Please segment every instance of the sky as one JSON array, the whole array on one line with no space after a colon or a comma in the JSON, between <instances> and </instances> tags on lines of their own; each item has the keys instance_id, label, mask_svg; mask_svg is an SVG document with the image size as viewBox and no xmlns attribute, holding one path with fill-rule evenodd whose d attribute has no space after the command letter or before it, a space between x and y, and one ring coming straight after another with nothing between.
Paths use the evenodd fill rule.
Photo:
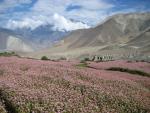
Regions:
<instances>
[{"instance_id":1,"label":"sky","mask_svg":"<svg viewBox=\"0 0 150 113\"><path fill-rule=\"evenodd\" d=\"M101 22L106 18L112 15L120 13L144 12L150 12L150 0L0 0L0 27L11 28L9 29L22 28L31 28L32 30L36 28L41 25L51 24L54 25L54 29L61 30L66 29L64 30L69 31L84 28L88 28L92 26L95 26Z\"/></svg>"}]
</instances>

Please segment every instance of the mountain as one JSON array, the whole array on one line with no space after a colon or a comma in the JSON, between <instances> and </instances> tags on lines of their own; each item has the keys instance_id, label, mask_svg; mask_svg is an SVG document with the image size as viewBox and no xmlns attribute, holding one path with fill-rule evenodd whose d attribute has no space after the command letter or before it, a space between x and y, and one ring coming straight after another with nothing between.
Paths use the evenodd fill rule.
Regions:
<instances>
[{"instance_id":1,"label":"mountain","mask_svg":"<svg viewBox=\"0 0 150 113\"><path fill-rule=\"evenodd\" d=\"M7 21L5 28L10 29L16 34L22 37L22 39L26 40L31 43L32 43L32 47L33 45L36 51L42 50L46 48L50 47L61 40L63 38L70 34L71 31L78 29L84 28L88 28L91 27L82 22L71 20L73 19L68 19L63 16L62 16L58 14L54 14L52 18L45 20L41 20L37 22L36 21L37 19L34 20L33 18L27 18L19 20L11 20Z\"/></svg>"},{"instance_id":2,"label":"mountain","mask_svg":"<svg viewBox=\"0 0 150 113\"><path fill-rule=\"evenodd\" d=\"M145 30L150 26L150 13L143 13L141 14L121 14L113 16L108 19L102 24L94 28L83 30L78 30L74 32L71 33L68 37L64 39L64 43L69 43L69 48L74 48L83 47L88 46L86 47L93 46L105 45L114 44L124 44L135 38L136 35L141 33Z\"/></svg>"},{"instance_id":3,"label":"mountain","mask_svg":"<svg viewBox=\"0 0 150 113\"><path fill-rule=\"evenodd\" d=\"M134 37L136 38L134 38L126 44L129 46L136 46L141 48L146 46L150 45L150 27L148 27L148 28L136 36Z\"/></svg>"},{"instance_id":4,"label":"mountain","mask_svg":"<svg viewBox=\"0 0 150 113\"><path fill-rule=\"evenodd\" d=\"M28 42L24 40L23 40L21 36L17 35L12 31L7 29L0 28L0 51L9 51L24 52L32 52L35 50L32 48L32 44L31 44Z\"/></svg>"},{"instance_id":5,"label":"mountain","mask_svg":"<svg viewBox=\"0 0 150 113\"><path fill-rule=\"evenodd\" d=\"M32 30L33 29L27 28L18 28L13 30L16 34L21 35L23 37L24 37L25 40L30 40L34 45L36 49L37 50L49 47L51 46L58 41L62 39L62 37L64 37L69 34L69 32L63 31L54 30L53 27L55 26L48 24L46 25L42 25Z\"/></svg>"},{"instance_id":6,"label":"mountain","mask_svg":"<svg viewBox=\"0 0 150 113\"><path fill-rule=\"evenodd\" d=\"M129 46L140 48L138 49L144 54L149 54L150 56L150 27L148 27L148 28L138 35L135 37L137 38L135 38L126 44Z\"/></svg>"},{"instance_id":7,"label":"mountain","mask_svg":"<svg viewBox=\"0 0 150 113\"><path fill-rule=\"evenodd\" d=\"M41 55L46 55L52 58L61 57L63 56L69 58L80 58L83 56L90 56L99 55L106 56L110 55L116 57L127 57L137 55L150 53L150 47L149 43L150 41L150 35L149 31L150 23L150 13L132 13L128 14L120 14L112 16L107 19L102 23L93 28L88 29L76 30L72 32L62 40L54 46L49 49L46 49L42 51L36 52L32 54L29 54L30 57L36 57L40 59Z\"/></svg>"}]
</instances>

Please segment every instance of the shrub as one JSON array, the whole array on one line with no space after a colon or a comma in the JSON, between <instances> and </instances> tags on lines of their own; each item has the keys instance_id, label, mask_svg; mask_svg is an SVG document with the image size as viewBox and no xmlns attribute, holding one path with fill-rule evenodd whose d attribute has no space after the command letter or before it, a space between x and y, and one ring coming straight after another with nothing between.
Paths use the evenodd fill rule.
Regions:
<instances>
[{"instance_id":1,"label":"shrub","mask_svg":"<svg viewBox=\"0 0 150 113\"><path fill-rule=\"evenodd\" d=\"M1 70L0 68L0 75L3 75L4 74L4 70Z\"/></svg>"},{"instance_id":2,"label":"shrub","mask_svg":"<svg viewBox=\"0 0 150 113\"><path fill-rule=\"evenodd\" d=\"M84 58L84 61L90 61L90 59L88 58Z\"/></svg>"},{"instance_id":3,"label":"shrub","mask_svg":"<svg viewBox=\"0 0 150 113\"><path fill-rule=\"evenodd\" d=\"M14 52L2 52L1 51L0 56L19 56Z\"/></svg>"},{"instance_id":4,"label":"shrub","mask_svg":"<svg viewBox=\"0 0 150 113\"><path fill-rule=\"evenodd\" d=\"M63 57L61 57L60 60L67 60L67 58Z\"/></svg>"},{"instance_id":5,"label":"shrub","mask_svg":"<svg viewBox=\"0 0 150 113\"><path fill-rule=\"evenodd\" d=\"M125 73L136 74L138 75L150 77L150 74L139 70L133 70L126 68L114 67L112 67L106 70L114 71L127 72Z\"/></svg>"},{"instance_id":6,"label":"shrub","mask_svg":"<svg viewBox=\"0 0 150 113\"><path fill-rule=\"evenodd\" d=\"M77 64L76 67L84 68L88 66L89 65L85 62L83 63Z\"/></svg>"},{"instance_id":7,"label":"shrub","mask_svg":"<svg viewBox=\"0 0 150 113\"><path fill-rule=\"evenodd\" d=\"M82 63L86 63L86 61L90 61L90 59L88 58L85 58L79 62Z\"/></svg>"},{"instance_id":8,"label":"shrub","mask_svg":"<svg viewBox=\"0 0 150 113\"><path fill-rule=\"evenodd\" d=\"M43 56L42 55L41 60L49 60L47 56Z\"/></svg>"},{"instance_id":9,"label":"shrub","mask_svg":"<svg viewBox=\"0 0 150 113\"><path fill-rule=\"evenodd\" d=\"M82 60L81 59L80 63L86 63L86 61Z\"/></svg>"}]
</instances>

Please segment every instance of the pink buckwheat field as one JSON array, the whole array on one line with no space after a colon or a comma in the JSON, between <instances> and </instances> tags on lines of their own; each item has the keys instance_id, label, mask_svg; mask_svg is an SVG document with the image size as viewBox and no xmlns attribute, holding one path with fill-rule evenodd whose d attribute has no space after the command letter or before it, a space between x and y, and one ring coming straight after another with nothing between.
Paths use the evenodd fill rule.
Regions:
<instances>
[{"instance_id":1,"label":"pink buckwheat field","mask_svg":"<svg viewBox=\"0 0 150 113\"><path fill-rule=\"evenodd\" d=\"M150 80L149 76L142 76L137 74L133 74L125 72L106 70L111 67L120 67L124 68L141 70L148 73L150 72L150 64L145 62L132 62L122 61L94 62L88 62L86 65L88 66L80 66L78 61L46 61L30 59L14 57L0 57L0 112L3 113L67 113L150 113Z\"/></svg>"}]
</instances>

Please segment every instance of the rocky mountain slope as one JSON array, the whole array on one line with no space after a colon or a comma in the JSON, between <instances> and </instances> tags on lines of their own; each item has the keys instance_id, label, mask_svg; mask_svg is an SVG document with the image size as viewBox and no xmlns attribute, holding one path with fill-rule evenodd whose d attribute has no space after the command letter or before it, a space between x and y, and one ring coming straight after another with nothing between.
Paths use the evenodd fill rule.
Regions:
<instances>
[{"instance_id":1,"label":"rocky mountain slope","mask_svg":"<svg viewBox=\"0 0 150 113\"><path fill-rule=\"evenodd\" d=\"M28 42L22 39L22 37L19 37L21 36L15 34L13 31L5 29L0 28L0 51L9 51L24 52L33 52L34 50L32 46L33 45L29 43L31 42Z\"/></svg>"},{"instance_id":2,"label":"rocky mountain slope","mask_svg":"<svg viewBox=\"0 0 150 113\"><path fill-rule=\"evenodd\" d=\"M98 25L97 27L85 30L79 30L74 32L66 38L64 39L64 43L69 43L69 46L67 47L74 48L89 46L97 46L109 44L124 44L131 41L131 40L136 39L137 35L140 36L141 33L146 32L146 30L149 30L150 24L150 13L143 13L141 14L121 14L110 17L109 19L102 24Z\"/></svg>"},{"instance_id":3,"label":"rocky mountain slope","mask_svg":"<svg viewBox=\"0 0 150 113\"><path fill-rule=\"evenodd\" d=\"M59 41L64 37L67 35L68 35L69 32L65 31L63 31L53 30L53 28L54 26L49 24L47 25L42 25L34 29L26 28L18 28L13 30L16 34L20 35L26 40L30 40L34 45L34 46L36 49L37 50L43 49L51 46L58 41Z\"/></svg>"},{"instance_id":4,"label":"rocky mountain slope","mask_svg":"<svg viewBox=\"0 0 150 113\"><path fill-rule=\"evenodd\" d=\"M119 56L128 56L126 57L137 55L150 53L149 43L150 41L150 28L149 30L150 24L150 13L132 13L128 14L120 14L109 17L106 21L99 25L93 28L87 29L78 30L74 31L68 36L58 43L53 47L30 55L30 56L35 57L39 57L42 55L46 55L50 57L55 56L53 57L60 56L64 56L70 58L78 58L82 56L103 55L111 55L116 57Z\"/></svg>"}]
</instances>

